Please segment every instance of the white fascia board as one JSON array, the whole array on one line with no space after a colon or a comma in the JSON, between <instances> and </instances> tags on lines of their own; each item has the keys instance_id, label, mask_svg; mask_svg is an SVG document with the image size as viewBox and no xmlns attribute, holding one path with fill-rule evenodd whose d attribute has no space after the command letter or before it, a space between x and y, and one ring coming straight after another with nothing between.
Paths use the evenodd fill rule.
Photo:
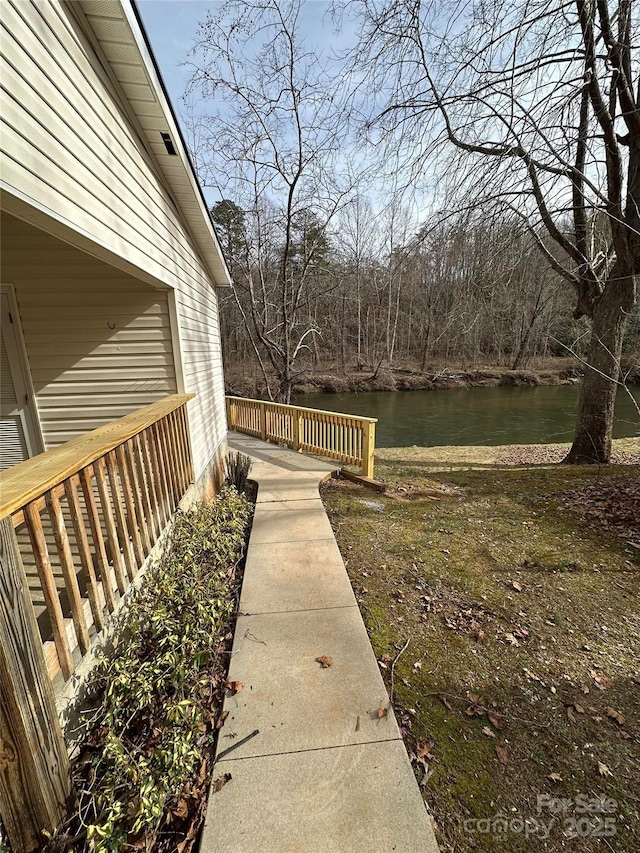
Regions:
<instances>
[{"instance_id":1,"label":"white fascia board","mask_svg":"<svg viewBox=\"0 0 640 853\"><path fill-rule=\"evenodd\" d=\"M141 27L138 15L134 6L134 0L112 0L124 17L132 36L132 42L140 56L140 63L147 77L165 121L178 157L171 157L172 164L179 162L183 168L180 175L163 173L168 185L173 188L188 189L191 197L197 206L197 212L180 209L183 217L190 227L206 262L214 254L214 263L207 263L216 286L227 287L231 285L231 277L204 198L172 107L168 98L154 58L149 48L146 36ZM86 14L90 16L93 12L91 0L84 5ZM111 62L108 44L102 42L102 47L107 59ZM157 166L162 170L162 162L156 157ZM132 111L136 112L135 104L129 101Z\"/></svg>"}]
</instances>

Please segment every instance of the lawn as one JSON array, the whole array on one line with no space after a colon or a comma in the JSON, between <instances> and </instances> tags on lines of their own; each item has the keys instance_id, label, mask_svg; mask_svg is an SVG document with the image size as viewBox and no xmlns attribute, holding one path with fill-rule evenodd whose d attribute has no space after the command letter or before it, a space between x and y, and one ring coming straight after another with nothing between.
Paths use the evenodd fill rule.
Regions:
<instances>
[{"instance_id":1,"label":"lawn","mask_svg":"<svg viewBox=\"0 0 640 853\"><path fill-rule=\"evenodd\" d=\"M435 458L410 449L387 449L377 464L377 476L388 484L383 495L342 480L324 486L323 496L412 760L443 851L598 850L635 851L640 830L639 610L637 600L640 554L640 468L636 465L584 468L553 466L510 467L461 449Z\"/></svg>"}]
</instances>

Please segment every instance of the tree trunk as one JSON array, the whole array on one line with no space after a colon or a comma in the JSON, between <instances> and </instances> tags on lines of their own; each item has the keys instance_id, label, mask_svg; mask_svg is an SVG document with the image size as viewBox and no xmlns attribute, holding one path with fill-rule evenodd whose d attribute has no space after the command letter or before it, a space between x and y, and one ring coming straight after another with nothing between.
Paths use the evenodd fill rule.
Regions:
<instances>
[{"instance_id":1,"label":"tree trunk","mask_svg":"<svg viewBox=\"0 0 640 853\"><path fill-rule=\"evenodd\" d=\"M523 364L529 341L534 325L538 315L536 310L534 310L527 328L522 336L518 350L511 367L512 370L518 370Z\"/></svg>"},{"instance_id":2,"label":"tree trunk","mask_svg":"<svg viewBox=\"0 0 640 853\"><path fill-rule=\"evenodd\" d=\"M591 338L585 371L580 390L576 431L572 446L564 462L575 464L597 464L610 462L615 399L620 375L620 364L624 332L628 316L635 302L635 287L633 277L616 278L616 268L593 310Z\"/></svg>"}]
</instances>

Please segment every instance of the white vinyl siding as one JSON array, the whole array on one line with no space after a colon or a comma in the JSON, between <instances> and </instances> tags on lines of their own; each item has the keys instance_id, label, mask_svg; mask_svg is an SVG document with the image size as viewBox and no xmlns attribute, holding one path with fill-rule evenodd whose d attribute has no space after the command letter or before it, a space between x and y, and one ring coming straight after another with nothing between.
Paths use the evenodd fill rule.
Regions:
<instances>
[{"instance_id":1,"label":"white vinyl siding","mask_svg":"<svg viewBox=\"0 0 640 853\"><path fill-rule=\"evenodd\" d=\"M186 279L202 286L209 286L209 279L189 233L115 89L93 49L62 3L3 0L2 124L3 178L6 184L111 251L173 288Z\"/></svg>"},{"instance_id":2,"label":"white vinyl siding","mask_svg":"<svg viewBox=\"0 0 640 853\"><path fill-rule=\"evenodd\" d=\"M2 221L3 243L3 277L15 286L27 353L45 445L49 449L161 398L176 391L167 291L155 289L12 217L4 215Z\"/></svg>"},{"instance_id":3,"label":"white vinyl siding","mask_svg":"<svg viewBox=\"0 0 640 853\"><path fill-rule=\"evenodd\" d=\"M182 342L182 361L186 393L196 393L196 398L189 405L189 413L196 477L200 475L213 456L227 432L222 360L218 314L218 301L216 292L210 288L202 291L179 289L177 293L177 311L180 325Z\"/></svg>"}]
</instances>

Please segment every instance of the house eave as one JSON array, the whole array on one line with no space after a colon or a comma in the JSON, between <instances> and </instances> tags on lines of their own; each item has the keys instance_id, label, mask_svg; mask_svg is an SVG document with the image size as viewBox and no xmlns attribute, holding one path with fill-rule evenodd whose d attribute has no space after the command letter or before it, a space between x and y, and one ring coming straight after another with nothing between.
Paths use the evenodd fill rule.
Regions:
<instances>
[{"instance_id":1,"label":"house eave","mask_svg":"<svg viewBox=\"0 0 640 853\"><path fill-rule=\"evenodd\" d=\"M79 0L82 11L138 123L144 143L156 162L182 218L189 228L203 261L215 285L221 287L231 286L231 279L196 173L138 12L133 0ZM161 133L168 133L176 153L168 153Z\"/></svg>"}]
</instances>

